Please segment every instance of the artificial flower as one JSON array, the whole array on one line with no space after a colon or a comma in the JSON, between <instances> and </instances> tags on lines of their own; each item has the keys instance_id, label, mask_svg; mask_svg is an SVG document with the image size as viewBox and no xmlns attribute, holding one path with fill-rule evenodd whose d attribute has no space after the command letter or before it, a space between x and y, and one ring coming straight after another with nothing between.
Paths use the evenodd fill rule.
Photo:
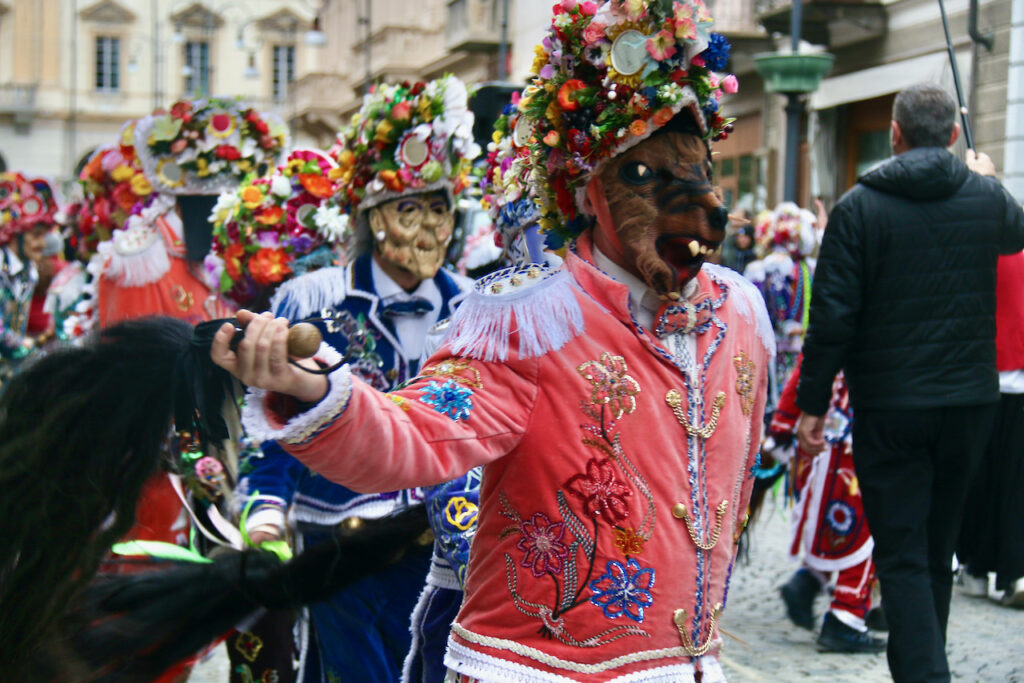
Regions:
<instances>
[{"instance_id":1,"label":"artificial flower","mask_svg":"<svg viewBox=\"0 0 1024 683\"><path fill-rule=\"evenodd\" d=\"M249 262L250 275L259 286L266 286L270 284L280 282L292 272L288 264L288 257L282 248L260 248Z\"/></svg>"},{"instance_id":2,"label":"artificial flower","mask_svg":"<svg viewBox=\"0 0 1024 683\"><path fill-rule=\"evenodd\" d=\"M272 225L280 222L284 215L284 209L278 206L263 207L256 215L256 221L265 225Z\"/></svg>"},{"instance_id":3,"label":"artificial flower","mask_svg":"<svg viewBox=\"0 0 1024 683\"><path fill-rule=\"evenodd\" d=\"M283 174L275 173L271 179L270 188L270 193L278 197L286 198L290 196L292 192L292 186L290 181Z\"/></svg>"},{"instance_id":4,"label":"artificial flower","mask_svg":"<svg viewBox=\"0 0 1024 683\"><path fill-rule=\"evenodd\" d=\"M254 210L262 204L264 196L260 188L252 185L243 188L241 195L241 200L246 209Z\"/></svg>"},{"instance_id":5,"label":"artificial flower","mask_svg":"<svg viewBox=\"0 0 1024 683\"><path fill-rule=\"evenodd\" d=\"M333 192L333 188L329 179L318 173L303 173L299 175L300 183L304 189L315 197L320 198L325 198L330 196Z\"/></svg>"},{"instance_id":6,"label":"artificial flower","mask_svg":"<svg viewBox=\"0 0 1024 683\"><path fill-rule=\"evenodd\" d=\"M116 183L120 183L130 179L135 175L135 171L131 166L122 163L113 169L110 174L111 179Z\"/></svg>"},{"instance_id":7,"label":"artificial flower","mask_svg":"<svg viewBox=\"0 0 1024 683\"><path fill-rule=\"evenodd\" d=\"M663 29L652 36L646 41L646 50L651 57L658 61L664 61L676 54L677 50L675 43L675 39L670 31L666 29Z\"/></svg>"},{"instance_id":8,"label":"artificial flower","mask_svg":"<svg viewBox=\"0 0 1024 683\"><path fill-rule=\"evenodd\" d=\"M342 213L340 206L329 204L321 204L313 215L313 220L319 234L330 242L340 242L347 234L349 223L349 215Z\"/></svg>"},{"instance_id":9,"label":"artificial flower","mask_svg":"<svg viewBox=\"0 0 1024 683\"><path fill-rule=\"evenodd\" d=\"M236 242L228 245L224 251L223 258L225 272L227 273L231 280L236 281L240 280L242 276L242 261L245 255L245 247L241 244Z\"/></svg>"}]
</instances>

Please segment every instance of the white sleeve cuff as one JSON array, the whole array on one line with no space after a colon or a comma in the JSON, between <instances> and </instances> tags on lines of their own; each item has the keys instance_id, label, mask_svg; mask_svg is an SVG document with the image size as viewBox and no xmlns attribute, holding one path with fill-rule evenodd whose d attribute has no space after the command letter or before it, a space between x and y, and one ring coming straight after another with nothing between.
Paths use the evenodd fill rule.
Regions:
<instances>
[{"instance_id":1,"label":"white sleeve cuff","mask_svg":"<svg viewBox=\"0 0 1024 683\"><path fill-rule=\"evenodd\" d=\"M301 444L311 439L343 414L348 405L352 391L352 382L349 365L345 364L328 376L329 388L327 395L309 410L294 416L282 426L276 427L268 420L266 403L267 391L250 387L242 414L242 422L248 435L258 441L274 440L290 444ZM322 343L314 358L329 365L337 363L341 358L340 354L326 343Z\"/></svg>"}]
</instances>

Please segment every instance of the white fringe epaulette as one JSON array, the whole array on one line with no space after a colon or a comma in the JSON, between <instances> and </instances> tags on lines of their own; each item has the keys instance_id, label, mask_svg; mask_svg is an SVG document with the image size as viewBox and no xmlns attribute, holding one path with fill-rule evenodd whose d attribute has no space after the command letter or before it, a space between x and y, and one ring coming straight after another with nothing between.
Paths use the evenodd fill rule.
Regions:
<instances>
[{"instance_id":1,"label":"white fringe epaulette","mask_svg":"<svg viewBox=\"0 0 1024 683\"><path fill-rule=\"evenodd\" d=\"M538 357L561 348L584 331L583 313L576 295L578 288L569 271L552 269L545 265L530 264L503 269L480 279L458 308L452 318L446 342L455 354L487 361L504 361L509 358L511 333L518 333L518 357L522 359Z\"/></svg>"},{"instance_id":2,"label":"white fringe epaulette","mask_svg":"<svg viewBox=\"0 0 1024 683\"><path fill-rule=\"evenodd\" d=\"M128 229L113 231L112 239L99 245L98 252L108 258L104 276L123 287L138 287L158 281L169 271L170 261L162 238L158 231L150 226L129 224Z\"/></svg>"},{"instance_id":3,"label":"white fringe epaulette","mask_svg":"<svg viewBox=\"0 0 1024 683\"><path fill-rule=\"evenodd\" d=\"M270 310L279 316L294 320L304 319L319 314L323 309L332 307L346 297L346 286L345 267L326 267L304 274L285 283L275 292L270 302Z\"/></svg>"},{"instance_id":4,"label":"white fringe epaulette","mask_svg":"<svg viewBox=\"0 0 1024 683\"><path fill-rule=\"evenodd\" d=\"M755 324L758 337L770 357L774 359L776 352L776 340L774 330L763 298L759 290L748 280L734 270L716 264L706 263L701 268L714 281L723 283L729 288L730 298L738 313L749 322Z\"/></svg>"}]
</instances>

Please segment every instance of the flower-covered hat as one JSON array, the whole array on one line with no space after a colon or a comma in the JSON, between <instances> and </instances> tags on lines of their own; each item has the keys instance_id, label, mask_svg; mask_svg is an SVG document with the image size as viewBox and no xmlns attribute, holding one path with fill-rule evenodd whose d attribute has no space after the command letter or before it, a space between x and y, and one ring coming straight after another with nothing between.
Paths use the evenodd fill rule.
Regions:
<instances>
[{"instance_id":1,"label":"flower-covered hat","mask_svg":"<svg viewBox=\"0 0 1024 683\"><path fill-rule=\"evenodd\" d=\"M457 196L467 185L470 162L481 152L472 135L474 117L468 108L466 87L457 77L447 75L434 81L378 86L365 97L361 108L341 132L331 152L340 166L335 175L340 182L339 191L347 212L357 219L363 211L406 194L443 190Z\"/></svg>"},{"instance_id":2,"label":"flower-covered hat","mask_svg":"<svg viewBox=\"0 0 1024 683\"><path fill-rule=\"evenodd\" d=\"M530 146L542 209L541 223L553 248L581 233L587 222L581 217L586 181L600 164L650 136L685 108L690 109L707 142L726 137L732 124L717 111L721 96L738 90L735 75L717 76L728 64L729 44L721 34L709 32L713 22L702 0L608 0L604 2L563 0L555 5L552 24L542 44L537 47L533 70L535 77L519 103L520 115L509 123L514 136Z\"/></svg>"},{"instance_id":3,"label":"flower-covered hat","mask_svg":"<svg viewBox=\"0 0 1024 683\"><path fill-rule=\"evenodd\" d=\"M30 229L38 223L56 223L60 205L60 196L51 181L41 177L29 178L18 172L0 172L0 246L7 244L15 236Z\"/></svg>"},{"instance_id":4,"label":"flower-covered hat","mask_svg":"<svg viewBox=\"0 0 1024 683\"><path fill-rule=\"evenodd\" d=\"M95 151L78 176L84 200L77 207L76 221L77 235L89 252L95 252L95 244L110 239L113 231L124 227L129 217L146 206L153 196L153 188L143 171L134 147L135 121L129 121L122 129L118 144L102 147Z\"/></svg>"},{"instance_id":5,"label":"flower-covered hat","mask_svg":"<svg viewBox=\"0 0 1024 683\"><path fill-rule=\"evenodd\" d=\"M213 195L233 190L248 174L267 175L279 161L288 143L287 126L276 116L247 108L235 101L211 99L194 101L184 100L176 102L168 112L159 112L140 120L135 127L135 148L147 177L156 191L182 195Z\"/></svg>"},{"instance_id":6,"label":"flower-covered hat","mask_svg":"<svg viewBox=\"0 0 1024 683\"><path fill-rule=\"evenodd\" d=\"M250 176L237 190L221 194L210 218L213 225L213 246L205 262L211 285L242 306L250 304L270 287L291 276L295 261L312 253L324 245L343 245L349 236L349 217L343 211L336 198L336 184L329 178L336 165L326 154L314 150L297 150L269 177Z\"/></svg>"},{"instance_id":7,"label":"flower-covered hat","mask_svg":"<svg viewBox=\"0 0 1024 683\"><path fill-rule=\"evenodd\" d=\"M755 229L755 238L757 243L766 254L778 249L783 250L795 259L812 255L817 247L817 237L815 232L816 220L814 214L792 202L782 202L773 211L759 214Z\"/></svg>"}]
</instances>

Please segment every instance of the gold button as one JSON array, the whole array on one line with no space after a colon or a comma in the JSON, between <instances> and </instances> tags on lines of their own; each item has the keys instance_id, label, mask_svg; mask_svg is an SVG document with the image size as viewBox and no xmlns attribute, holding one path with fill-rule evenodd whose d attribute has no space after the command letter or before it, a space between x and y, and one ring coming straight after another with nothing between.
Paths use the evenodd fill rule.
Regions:
<instances>
[{"instance_id":1,"label":"gold button","mask_svg":"<svg viewBox=\"0 0 1024 683\"><path fill-rule=\"evenodd\" d=\"M386 371L386 378L390 381L395 381L399 374L397 369L393 368Z\"/></svg>"},{"instance_id":2,"label":"gold button","mask_svg":"<svg viewBox=\"0 0 1024 683\"><path fill-rule=\"evenodd\" d=\"M687 517L687 511L685 507L682 503L676 503L672 509L672 513L675 518L679 519L683 519Z\"/></svg>"}]
</instances>

